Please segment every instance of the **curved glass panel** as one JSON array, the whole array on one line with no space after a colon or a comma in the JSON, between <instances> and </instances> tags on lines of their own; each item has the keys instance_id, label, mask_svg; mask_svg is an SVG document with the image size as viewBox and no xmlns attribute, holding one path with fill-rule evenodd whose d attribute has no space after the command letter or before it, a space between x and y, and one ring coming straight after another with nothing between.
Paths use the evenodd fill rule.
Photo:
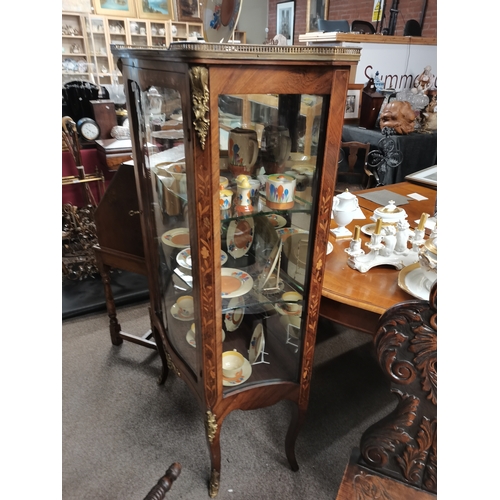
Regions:
<instances>
[{"instance_id":1,"label":"curved glass panel","mask_svg":"<svg viewBox=\"0 0 500 500\"><path fill-rule=\"evenodd\" d=\"M319 132L324 104L322 96L294 95L248 94L248 95L219 95L220 183L220 213L223 255L227 256L222 266L222 310L224 317L225 339L223 345L224 352L237 350L246 359L240 370L224 372L225 363L223 359L223 372L225 391L272 380L298 382L302 346L301 341L306 304L310 253L309 237L314 215L312 202L317 189L316 176Z\"/></svg>"},{"instance_id":2,"label":"curved glass panel","mask_svg":"<svg viewBox=\"0 0 500 500\"><path fill-rule=\"evenodd\" d=\"M195 374L198 373L198 360L195 349L194 325L195 321L195 306L193 302L188 213L188 198L187 191L188 177L185 160L183 119L180 93L175 89L158 86L151 86L140 92L143 126L140 127L146 166L150 171L152 199L157 238L159 283L162 302L163 321L166 326L166 334L170 343L176 351L185 361Z\"/></svg>"}]
</instances>

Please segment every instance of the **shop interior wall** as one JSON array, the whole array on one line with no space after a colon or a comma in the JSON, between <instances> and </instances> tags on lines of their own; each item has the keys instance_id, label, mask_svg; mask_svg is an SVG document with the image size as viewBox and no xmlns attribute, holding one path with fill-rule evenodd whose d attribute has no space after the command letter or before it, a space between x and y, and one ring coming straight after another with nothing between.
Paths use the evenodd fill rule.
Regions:
<instances>
[{"instance_id":1,"label":"shop interior wall","mask_svg":"<svg viewBox=\"0 0 500 500\"><path fill-rule=\"evenodd\" d=\"M371 22L374 0L330 0L328 20L348 20L350 24L355 20L362 20ZM395 32L395 36L402 36L406 21L413 19L420 20L424 0L401 0L398 5L399 12ZM437 0L427 0L422 32L422 37L437 37ZM299 35L306 33L307 7L308 0L295 0L294 29L294 44L299 44ZM271 39L276 33L276 6L282 0L269 0L269 35ZM394 0L386 0L386 20L382 27L387 27L389 22L390 10Z\"/></svg>"}]
</instances>

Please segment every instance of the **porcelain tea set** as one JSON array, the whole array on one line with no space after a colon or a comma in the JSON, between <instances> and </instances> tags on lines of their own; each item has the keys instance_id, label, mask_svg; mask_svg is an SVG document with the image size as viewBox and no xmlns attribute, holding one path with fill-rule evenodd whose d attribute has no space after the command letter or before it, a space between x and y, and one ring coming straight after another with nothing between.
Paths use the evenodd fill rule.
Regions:
<instances>
[{"instance_id":1,"label":"porcelain tea set","mask_svg":"<svg viewBox=\"0 0 500 500\"><path fill-rule=\"evenodd\" d=\"M376 209L370 219L375 222L375 227L366 246L370 249L367 254L361 247L360 227L356 225L354 235L345 227L356 218L364 218L364 216L359 217L359 202L355 195L346 190L343 194L334 196L332 210L332 218L337 222L338 227L330 231L338 238L352 236L349 247L344 250L349 256L347 262L350 267L363 273L376 266L383 265L390 265L399 270L419 262L427 289L437 278L437 228L432 232L429 238L425 240L425 225L429 216L426 212L421 215L417 228L411 231L406 212L403 208L396 206L394 201L389 201L388 205Z\"/></svg>"}]
</instances>

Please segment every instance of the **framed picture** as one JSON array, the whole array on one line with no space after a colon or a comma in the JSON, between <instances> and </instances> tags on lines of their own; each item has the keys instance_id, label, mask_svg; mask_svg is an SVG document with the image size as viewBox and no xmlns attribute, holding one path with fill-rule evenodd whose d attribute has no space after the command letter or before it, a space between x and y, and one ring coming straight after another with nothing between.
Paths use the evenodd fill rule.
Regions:
<instances>
[{"instance_id":1,"label":"framed picture","mask_svg":"<svg viewBox=\"0 0 500 500\"><path fill-rule=\"evenodd\" d=\"M287 45L293 45L294 33L294 19L295 1L289 1L287 2L282 2L277 4L277 21L276 34L282 34L286 39Z\"/></svg>"},{"instance_id":2,"label":"framed picture","mask_svg":"<svg viewBox=\"0 0 500 500\"><path fill-rule=\"evenodd\" d=\"M173 11L172 0L135 0L137 9L137 14L139 18L143 19L174 20Z\"/></svg>"},{"instance_id":3,"label":"framed picture","mask_svg":"<svg viewBox=\"0 0 500 500\"><path fill-rule=\"evenodd\" d=\"M307 16L308 24L307 22L306 32L314 32L318 31L318 19L328 19L329 7L329 0L307 0Z\"/></svg>"},{"instance_id":4,"label":"framed picture","mask_svg":"<svg viewBox=\"0 0 500 500\"><path fill-rule=\"evenodd\" d=\"M200 4L198 0L176 0L177 18L178 21L193 22L201 22Z\"/></svg>"},{"instance_id":5,"label":"framed picture","mask_svg":"<svg viewBox=\"0 0 500 500\"><path fill-rule=\"evenodd\" d=\"M344 117L344 121L349 120L358 120L360 116L361 106L362 90L364 86L363 84L349 84L346 100L345 112Z\"/></svg>"},{"instance_id":6,"label":"framed picture","mask_svg":"<svg viewBox=\"0 0 500 500\"><path fill-rule=\"evenodd\" d=\"M136 17L136 9L135 2L138 0L120 0L120 2L113 0L92 0L92 4L94 9L95 14L104 15L108 15L126 17Z\"/></svg>"},{"instance_id":7,"label":"framed picture","mask_svg":"<svg viewBox=\"0 0 500 500\"><path fill-rule=\"evenodd\" d=\"M425 185L437 189L437 165L432 166L405 176L405 180L414 183Z\"/></svg>"}]
</instances>

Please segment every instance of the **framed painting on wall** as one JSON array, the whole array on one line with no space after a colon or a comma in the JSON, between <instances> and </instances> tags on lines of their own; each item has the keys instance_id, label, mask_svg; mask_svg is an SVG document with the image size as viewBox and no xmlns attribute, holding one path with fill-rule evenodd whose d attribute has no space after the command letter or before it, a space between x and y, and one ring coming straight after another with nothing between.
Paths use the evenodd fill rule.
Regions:
<instances>
[{"instance_id":1,"label":"framed painting on wall","mask_svg":"<svg viewBox=\"0 0 500 500\"><path fill-rule=\"evenodd\" d=\"M321 19L325 20L328 19L329 7L329 0L307 0L307 18L308 22L307 25L306 32L314 32L318 31L318 20Z\"/></svg>"},{"instance_id":2,"label":"framed painting on wall","mask_svg":"<svg viewBox=\"0 0 500 500\"><path fill-rule=\"evenodd\" d=\"M200 4L198 0L176 0L177 18L178 21L193 22L201 22Z\"/></svg>"},{"instance_id":3,"label":"framed painting on wall","mask_svg":"<svg viewBox=\"0 0 500 500\"><path fill-rule=\"evenodd\" d=\"M173 13L172 0L136 0L137 14L139 18L144 19L173 20L174 18Z\"/></svg>"},{"instance_id":4,"label":"framed painting on wall","mask_svg":"<svg viewBox=\"0 0 500 500\"><path fill-rule=\"evenodd\" d=\"M95 14L104 15L108 15L126 17L136 17L136 11L135 2L138 0L92 0L92 2Z\"/></svg>"},{"instance_id":5,"label":"framed painting on wall","mask_svg":"<svg viewBox=\"0 0 500 500\"><path fill-rule=\"evenodd\" d=\"M344 121L352 121L359 120L361 108L361 103L363 84L349 84L346 100L346 104L344 117Z\"/></svg>"}]
</instances>

